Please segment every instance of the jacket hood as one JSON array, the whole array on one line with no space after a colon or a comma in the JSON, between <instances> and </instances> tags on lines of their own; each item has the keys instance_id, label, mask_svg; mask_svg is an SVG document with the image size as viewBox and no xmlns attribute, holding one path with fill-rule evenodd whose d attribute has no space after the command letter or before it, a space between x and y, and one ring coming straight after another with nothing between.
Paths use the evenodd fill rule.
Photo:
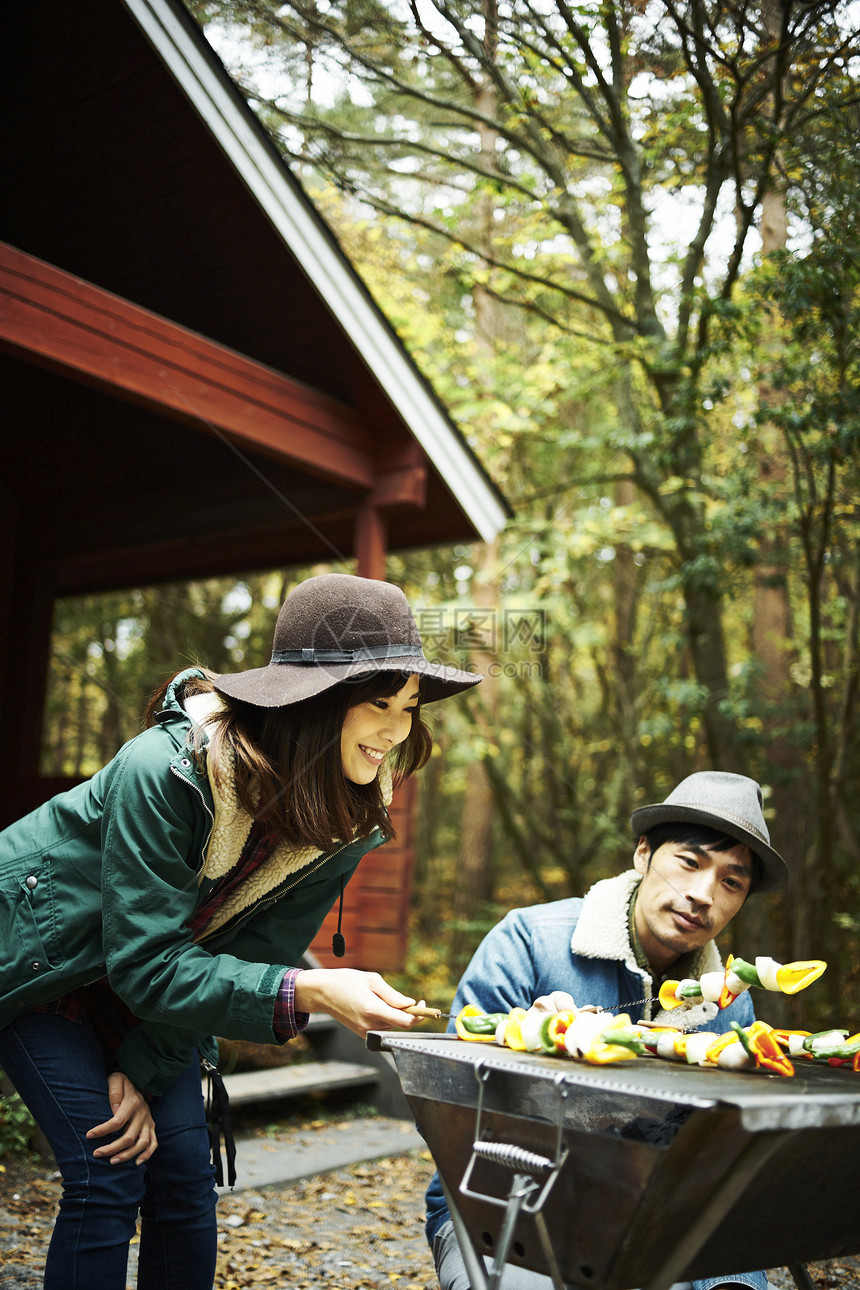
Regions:
<instances>
[{"instance_id":1,"label":"jacket hood","mask_svg":"<svg viewBox=\"0 0 860 1290\"><path fill-rule=\"evenodd\" d=\"M204 673L198 668L189 668L176 675L168 685L161 709L155 716L155 723L165 729L170 735L177 747L184 749L187 745L187 735L191 725L191 721L178 696L181 688L189 679L203 677Z\"/></svg>"}]
</instances>

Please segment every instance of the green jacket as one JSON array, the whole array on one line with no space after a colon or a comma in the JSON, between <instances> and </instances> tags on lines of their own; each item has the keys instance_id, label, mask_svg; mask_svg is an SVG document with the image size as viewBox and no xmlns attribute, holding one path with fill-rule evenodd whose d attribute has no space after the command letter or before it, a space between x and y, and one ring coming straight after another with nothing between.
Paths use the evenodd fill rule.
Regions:
<instances>
[{"instance_id":1,"label":"green jacket","mask_svg":"<svg viewBox=\"0 0 860 1290\"><path fill-rule=\"evenodd\" d=\"M264 1043L277 1043L272 1027L274 1004L284 972L298 963L361 857L386 840L379 830L330 854L300 853L300 863L198 945L186 925L213 882L198 879L216 822L213 797L205 770L198 771L188 751L189 719L176 699L176 687L189 672L175 679L156 724L123 746L111 762L87 782L57 796L0 833L0 1027L28 1009L104 977L142 1023L125 1036L117 1064L145 1094L163 1094L187 1063L191 1048L203 1046L212 1034Z\"/></svg>"}]
</instances>

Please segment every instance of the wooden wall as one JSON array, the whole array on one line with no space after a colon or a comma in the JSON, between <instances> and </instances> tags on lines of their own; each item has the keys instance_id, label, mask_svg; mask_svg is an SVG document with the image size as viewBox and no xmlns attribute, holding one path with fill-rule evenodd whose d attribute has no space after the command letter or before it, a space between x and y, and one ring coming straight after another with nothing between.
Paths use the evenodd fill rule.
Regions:
<instances>
[{"instance_id":1,"label":"wooden wall","mask_svg":"<svg viewBox=\"0 0 860 1290\"><path fill-rule=\"evenodd\" d=\"M325 967L350 967L386 972L402 970L405 964L408 938L408 917L414 861L414 822L417 803L417 780L413 777L397 791L390 811L398 835L396 840L374 850L363 859L356 874L345 891L342 930L346 943L346 955L338 960L332 953L332 936L337 931L338 906L331 911L310 948Z\"/></svg>"}]
</instances>

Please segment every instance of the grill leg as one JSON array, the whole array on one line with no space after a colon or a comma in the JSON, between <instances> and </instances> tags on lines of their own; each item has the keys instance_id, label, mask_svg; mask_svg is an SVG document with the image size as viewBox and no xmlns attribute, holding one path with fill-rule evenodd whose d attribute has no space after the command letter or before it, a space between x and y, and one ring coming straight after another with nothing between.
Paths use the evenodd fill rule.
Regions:
<instances>
[{"instance_id":1,"label":"grill leg","mask_svg":"<svg viewBox=\"0 0 860 1290\"><path fill-rule=\"evenodd\" d=\"M497 1250L493 1262L493 1268L487 1284L487 1290L497 1290L514 1234L518 1218L523 1205L530 1195L539 1187L528 1175L515 1174L513 1183L508 1198Z\"/></svg>"},{"instance_id":2,"label":"grill leg","mask_svg":"<svg viewBox=\"0 0 860 1290\"><path fill-rule=\"evenodd\" d=\"M482 1257L473 1243L456 1203L440 1173L440 1180L469 1279L472 1290L486 1290L487 1284L486 1272Z\"/></svg>"},{"instance_id":3,"label":"grill leg","mask_svg":"<svg viewBox=\"0 0 860 1290\"><path fill-rule=\"evenodd\" d=\"M811 1278L806 1265L802 1264L788 1264L788 1269L795 1283L799 1290L814 1290L814 1284Z\"/></svg>"},{"instance_id":4,"label":"grill leg","mask_svg":"<svg viewBox=\"0 0 860 1290\"><path fill-rule=\"evenodd\" d=\"M791 1135L792 1130L760 1134L751 1141L729 1169L696 1220L681 1237L657 1274L653 1276L644 1290L667 1290L676 1282L692 1259L696 1255L749 1184L776 1151Z\"/></svg>"},{"instance_id":5,"label":"grill leg","mask_svg":"<svg viewBox=\"0 0 860 1290\"><path fill-rule=\"evenodd\" d=\"M554 1290L566 1290L562 1278L561 1273L550 1238L543 1212L536 1212L535 1217L535 1222L548 1266Z\"/></svg>"},{"instance_id":6,"label":"grill leg","mask_svg":"<svg viewBox=\"0 0 860 1290\"><path fill-rule=\"evenodd\" d=\"M484 1260L473 1242L453 1197L440 1174L440 1179L472 1290L504 1290L504 1270L508 1253L522 1205L538 1185L527 1175L516 1175L509 1195L498 1246L489 1278L486 1272ZM569 1290L562 1278L543 1215L538 1212L534 1217L549 1269L553 1290Z\"/></svg>"}]
</instances>

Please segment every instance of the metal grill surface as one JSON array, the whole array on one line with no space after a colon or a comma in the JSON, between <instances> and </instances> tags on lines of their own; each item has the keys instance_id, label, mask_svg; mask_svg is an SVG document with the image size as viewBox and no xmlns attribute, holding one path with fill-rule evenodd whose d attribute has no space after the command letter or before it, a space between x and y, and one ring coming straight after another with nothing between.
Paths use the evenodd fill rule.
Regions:
<instances>
[{"instance_id":1,"label":"metal grill surface","mask_svg":"<svg viewBox=\"0 0 860 1290\"><path fill-rule=\"evenodd\" d=\"M372 1035L370 1043L393 1053L403 1089L435 1160L447 1192L475 1252L492 1257L498 1252L512 1176L531 1177L545 1192L535 1215L521 1209L506 1261L554 1276L566 1286L658 1290L677 1281L843 1256L860 1252L860 1207L856 1200L860 1138L860 1077L852 1072L799 1063L794 1078L722 1071L642 1058L601 1068L439 1036L387 1034ZM536 1161L550 1162L554 1170L548 1186ZM540 1233L543 1224L553 1250L548 1255Z\"/></svg>"}]
</instances>

